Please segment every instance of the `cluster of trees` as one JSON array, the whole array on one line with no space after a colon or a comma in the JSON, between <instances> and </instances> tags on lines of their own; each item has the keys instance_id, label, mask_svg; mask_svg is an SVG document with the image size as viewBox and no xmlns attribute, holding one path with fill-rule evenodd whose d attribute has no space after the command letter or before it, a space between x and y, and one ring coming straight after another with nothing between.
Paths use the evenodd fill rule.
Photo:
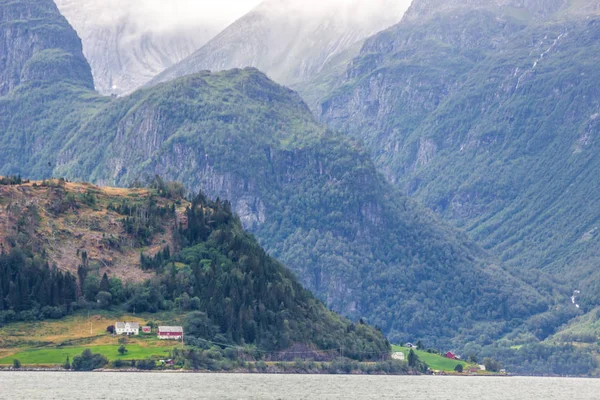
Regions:
<instances>
[{"instance_id":1,"label":"cluster of trees","mask_svg":"<svg viewBox=\"0 0 600 400\"><path fill-rule=\"evenodd\" d=\"M18 248L13 248L6 254L3 249L0 255L0 323L18 320L34 320L40 318L57 318L66 315L71 309L71 305L77 298L77 281L71 274L60 271L56 267L51 267L41 257L33 255Z\"/></svg>"},{"instance_id":2,"label":"cluster of trees","mask_svg":"<svg viewBox=\"0 0 600 400\"><path fill-rule=\"evenodd\" d=\"M125 304L130 311L156 311L162 309L199 310L188 319L187 341L193 342L195 338L214 340L225 343L247 344L251 343L266 349L283 349L297 342L314 344L321 349L343 348L346 356L357 359L376 359L389 352L389 344L382 333L362 323L355 324L331 312L298 282L292 273L266 254L251 235L244 232L238 219L233 214L227 201L208 201L204 195L198 195L186 211L187 225L179 228L175 240L183 249L169 259L163 255L154 258L153 267L159 272L155 278L143 284L129 288L131 295Z\"/></svg>"},{"instance_id":3,"label":"cluster of trees","mask_svg":"<svg viewBox=\"0 0 600 400\"><path fill-rule=\"evenodd\" d=\"M598 366L598 362L593 354L600 350L596 344L590 348L581 348L568 344L564 345L545 343L530 343L517 347L508 347L492 346L484 349L483 354L486 355L484 362L487 368L493 371L504 367L511 372L519 374L532 375L557 375L561 376L590 375ZM495 363L488 364L492 357L502 361L502 365Z\"/></svg>"},{"instance_id":4,"label":"cluster of trees","mask_svg":"<svg viewBox=\"0 0 600 400\"><path fill-rule=\"evenodd\" d=\"M71 369L78 371L91 371L96 369L101 368L108 364L108 359L100 354L95 354L89 349L85 349L82 354L74 357L71 365Z\"/></svg>"},{"instance_id":5,"label":"cluster of trees","mask_svg":"<svg viewBox=\"0 0 600 400\"><path fill-rule=\"evenodd\" d=\"M11 175L13 176L9 176L3 177L5 176L0 176L0 185L18 185L23 183L27 183L30 181L28 180L23 180L20 175Z\"/></svg>"},{"instance_id":6,"label":"cluster of trees","mask_svg":"<svg viewBox=\"0 0 600 400\"><path fill-rule=\"evenodd\" d=\"M154 256L147 256L142 252L140 255L140 263L142 270L155 270L161 268L165 262L170 260L171 254L169 246L165 246L162 251L160 251Z\"/></svg>"},{"instance_id":7,"label":"cluster of trees","mask_svg":"<svg viewBox=\"0 0 600 400\"><path fill-rule=\"evenodd\" d=\"M149 244L154 234L164 232L164 228L165 218L175 218L175 204L162 206L157 202L157 198L152 194L147 197L143 203L123 200L119 203L109 203L108 209L126 217L121 220L125 231L142 245Z\"/></svg>"}]
</instances>

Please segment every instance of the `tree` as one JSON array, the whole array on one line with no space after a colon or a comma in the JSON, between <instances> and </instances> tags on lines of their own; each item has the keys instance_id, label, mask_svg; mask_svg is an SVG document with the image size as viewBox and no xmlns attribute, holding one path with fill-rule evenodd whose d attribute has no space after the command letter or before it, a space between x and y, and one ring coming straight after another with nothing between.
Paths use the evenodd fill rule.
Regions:
<instances>
[{"instance_id":1,"label":"tree","mask_svg":"<svg viewBox=\"0 0 600 400\"><path fill-rule=\"evenodd\" d=\"M21 368L21 364L20 360L16 359L14 359L13 362L13 369L19 369Z\"/></svg>"},{"instance_id":2,"label":"tree","mask_svg":"<svg viewBox=\"0 0 600 400\"><path fill-rule=\"evenodd\" d=\"M110 290L110 283L107 275L106 272L105 272L102 277L99 288L100 291L109 292Z\"/></svg>"},{"instance_id":3,"label":"tree","mask_svg":"<svg viewBox=\"0 0 600 400\"><path fill-rule=\"evenodd\" d=\"M478 363L478 359L476 355L474 354L470 354L468 357L468 362L471 363L476 364Z\"/></svg>"},{"instance_id":4,"label":"tree","mask_svg":"<svg viewBox=\"0 0 600 400\"><path fill-rule=\"evenodd\" d=\"M459 372L457 373L462 373L463 371L463 365L461 364L457 364L454 369L454 371Z\"/></svg>"},{"instance_id":5,"label":"tree","mask_svg":"<svg viewBox=\"0 0 600 400\"><path fill-rule=\"evenodd\" d=\"M489 357L485 357L487 358L484 358L483 363L487 371L496 372L500 371L501 368L502 370L502 364L499 362Z\"/></svg>"},{"instance_id":6,"label":"tree","mask_svg":"<svg viewBox=\"0 0 600 400\"><path fill-rule=\"evenodd\" d=\"M67 357L64 363L63 362L63 367L65 370L69 370L71 369L71 365L69 356L67 356Z\"/></svg>"},{"instance_id":7,"label":"tree","mask_svg":"<svg viewBox=\"0 0 600 400\"><path fill-rule=\"evenodd\" d=\"M107 332L111 334L114 334L115 332L115 326L113 325L109 325L108 327L107 325L106 332Z\"/></svg>"},{"instance_id":8,"label":"tree","mask_svg":"<svg viewBox=\"0 0 600 400\"><path fill-rule=\"evenodd\" d=\"M87 301L95 301L99 290L100 283L98 277L94 275L88 275L85 279L83 287L83 293Z\"/></svg>"},{"instance_id":9,"label":"tree","mask_svg":"<svg viewBox=\"0 0 600 400\"><path fill-rule=\"evenodd\" d=\"M122 355L123 355L128 352L128 351L124 345L120 345L120 347L118 349L119 354Z\"/></svg>"},{"instance_id":10,"label":"tree","mask_svg":"<svg viewBox=\"0 0 600 400\"><path fill-rule=\"evenodd\" d=\"M208 317L206 313L198 311L187 313L185 320L185 331L187 335L198 338L209 339L213 339L214 335L217 333L217 329Z\"/></svg>"},{"instance_id":11,"label":"tree","mask_svg":"<svg viewBox=\"0 0 600 400\"><path fill-rule=\"evenodd\" d=\"M138 360L136 364L137 368L143 370L151 370L155 369L156 365L156 362L152 359L148 359L144 360Z\"/></svg>"},{"instance_id":12,"label":"tree","mask_svg":"<svg viewBox=\"0 0 600 400\"><path fill-rule=\"evenodd\" d=\"M91 371L102 367L108 364L108 359L100 354L93 354L90 349L85 349L81 355L74 357L72 364L72 369L76 371Z\"/></svg>"},{"instance_id":13,"label":"tree","mask_svg":"<svg viewBox=\"0 0 600 400\"><path fill-rule=\"evenodd\" d=\"M415 352L411 349L409 352L408 357L408 365L411 367L416 367L419 360L419 359Z\"/></svg>"},{"instance_id":14,"label":"tree","mask_svg":"<svg viewBox=\"0 0 600 400\"><path fill-rule=\"evenodd\" d=\"M424 348L424 346L421 340L418 340L416 344L417 348L417 350L423 350Z\"/></svg>"},{"instance_id":15,"label":"tree","mask_svg":"<svg viewBox=\"0 0 600 400\"><path fill-rule=\"evenodd\" d=\"M112 295L108 292L104 291L100 291L96 296L96 300L100 308L105 309L109 308L112 302Z\"/></svg>"}]
</instances>

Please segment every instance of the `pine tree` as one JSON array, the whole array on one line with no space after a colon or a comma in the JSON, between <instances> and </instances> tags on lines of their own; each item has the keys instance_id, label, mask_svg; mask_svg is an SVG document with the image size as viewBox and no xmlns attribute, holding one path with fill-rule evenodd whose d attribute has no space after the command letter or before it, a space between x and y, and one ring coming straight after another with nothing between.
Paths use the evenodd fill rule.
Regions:
<instances>
[{"instance_id":1,"label":"pine tree","mask_svg":"<svg viewBox=\"0 0 600 400\"><path fill-rule=\"evenodd\" d=\"M100 284L100 291L109 292L110 288L110 283L107 275L106 272L105 272L102 277Z\"/></svg>"}]
</instances>

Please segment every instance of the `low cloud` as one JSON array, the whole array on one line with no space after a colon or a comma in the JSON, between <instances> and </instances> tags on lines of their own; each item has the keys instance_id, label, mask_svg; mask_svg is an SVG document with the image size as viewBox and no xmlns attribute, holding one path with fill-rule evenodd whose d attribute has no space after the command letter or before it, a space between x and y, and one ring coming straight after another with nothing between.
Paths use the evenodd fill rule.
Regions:
<instances>
[{"instance_id":1,"label":"low cloud","mask_svg":"<svg viewBox=\"0 0 600 400\"><path fill-rule=\"evenodd\" d=\"M173 30L204 27L220 30L261 4L261 0L102 0L55 0L60 9L72 14L79 13L90 17L88 23L99 25L109 25L120 19L127 18L131 24L139 25L140 29L150 31ZM300 13L306 16L318 16L324 13L330 13L333 9L339 13L340 18L369 18L384 8L387 12L400 18L410 4L412 0L267 0L260 6L287 12Z\"/></svg>"}]
</instances>

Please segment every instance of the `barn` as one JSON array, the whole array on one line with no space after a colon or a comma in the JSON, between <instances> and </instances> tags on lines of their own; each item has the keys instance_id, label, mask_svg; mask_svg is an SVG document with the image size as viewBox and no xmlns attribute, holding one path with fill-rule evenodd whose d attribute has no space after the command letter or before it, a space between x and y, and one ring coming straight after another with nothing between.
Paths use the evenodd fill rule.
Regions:
<instances>
[{"instance_id":1,"label":"barn","mask_svg":"<svg viewBox=\"0 0 600 400\"><path fill-rule=\"evenodd\" d=\"M177 340L182 339L183 335L183 327L179 326L159 326L158 329L158 336L157 334L158 339L164 339Z\"/></svg>"}]
</instances>

